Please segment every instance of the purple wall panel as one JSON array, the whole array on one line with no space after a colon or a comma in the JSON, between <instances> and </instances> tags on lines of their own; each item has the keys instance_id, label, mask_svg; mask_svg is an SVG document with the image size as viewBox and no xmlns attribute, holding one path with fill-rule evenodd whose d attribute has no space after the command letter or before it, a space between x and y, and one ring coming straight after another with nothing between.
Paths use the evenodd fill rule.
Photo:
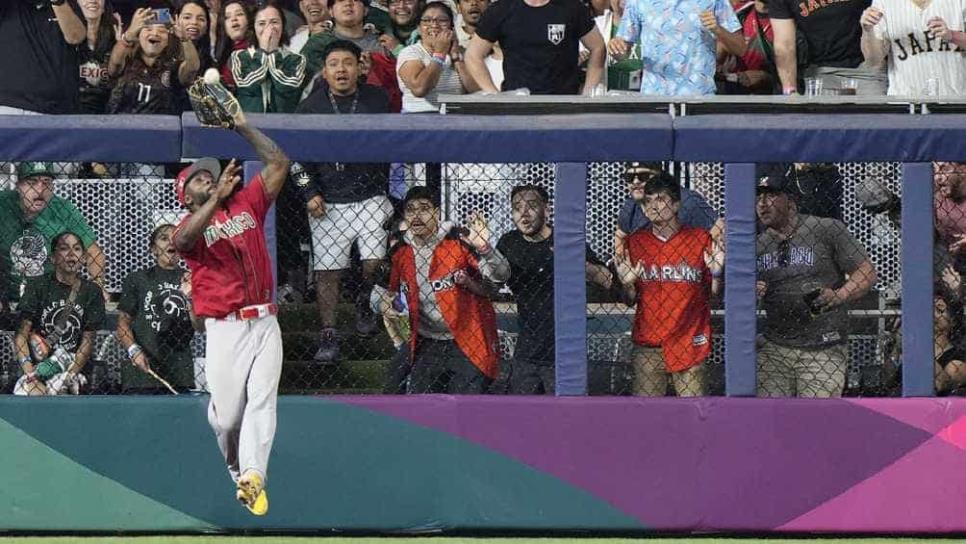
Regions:
<instances>
[{"instance_id":1,"label":"purple wall panel","mask_svg":"<svg viewBox=\"0 0 966 544\"><path fill-rule=\"evenodd\" d=\"M928 532L966 531L966 516L961 515L961 505L966 504L966 399L829 400L565 398L457 397L439 396L422 398L345 398L341 401L455 435L488 448L582 488L657 530L765 530L846 532L859 531Z\"/></svg>"}]
</instances>

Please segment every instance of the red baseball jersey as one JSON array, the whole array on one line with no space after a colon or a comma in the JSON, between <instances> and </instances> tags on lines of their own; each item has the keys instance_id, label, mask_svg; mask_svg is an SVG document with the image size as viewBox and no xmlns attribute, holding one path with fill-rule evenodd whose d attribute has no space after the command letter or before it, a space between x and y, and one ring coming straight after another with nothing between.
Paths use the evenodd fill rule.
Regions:
<instances>
[{"instance_id":1,"label":"red baseball jersey","mask_svg":"<svg viewBox=\"0 0 966 544\"><path fill-rule=\"evenodd\" d=\"M207 227L191 249L181 254L192 272L192 296L195 312L200 317L221 318L246 306L272 302L274 280L264 233L264 219L272 202L265 193L262 177L259 173L243 188L230 197L215 213ZM179 230L184 226L187 216L178 226Z\"/></svg>"},{"instance_id":2,"label":"red baseball jersey","mask_svg":"<svg viewBox=\"0 0 966 544\"><path fill-rule=\"evenodd\" d=\"M703 256L712 247L709 232L699 228L684 227L667 241L656 237L650 229L639 230L628 237L627 246L632 265L638 268L637 294L638 301L632 339L639 345L661 346L666 367L669 372L683 371L701 362L710 354L711 346L710 307L709 303L711 276Z\"/></svg>"}]
</instances>

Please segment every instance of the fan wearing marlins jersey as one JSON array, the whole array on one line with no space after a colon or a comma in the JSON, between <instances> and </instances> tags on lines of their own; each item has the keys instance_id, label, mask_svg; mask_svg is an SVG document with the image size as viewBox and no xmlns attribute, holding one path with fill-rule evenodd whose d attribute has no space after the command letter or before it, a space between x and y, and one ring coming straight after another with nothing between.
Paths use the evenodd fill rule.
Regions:
<instances>
[{"instance_id":1,"label":"fan wearing marlins jersey","mask_svg":"<svg viewBox=\"0 0 966 544\"><path fill-rule=\"evenodd\" d=\"M863 54L869 63L876 64L887 61L889 82L888 95L910 95L953 96L966 94L966 32L966 0L933 0L929 2L917 2L913 0L874 0L871 6L864 11L861 18Z\"/></svg>"},{"instance_id":2,"label":"fan wearing marlins jersey","mask_svg":"<svg viewBox=\"0 0 966 544\"><path fill-rule=\"evenodd\" d=\"M626 239L626 249L617 260L617 270L624 288L624 299L637 307L633 331L634 394L644 396L664 396L670 379L678 396L699 396L706 393L706 378L703 363L711 352L710 295L717 291L723 263L723 250L705 229L682 226L677 216L681 203L681 187L672 176L662 173L646 181L644 210L652 224L649 228L638 230Z\"/></svg>"}]
</instances>

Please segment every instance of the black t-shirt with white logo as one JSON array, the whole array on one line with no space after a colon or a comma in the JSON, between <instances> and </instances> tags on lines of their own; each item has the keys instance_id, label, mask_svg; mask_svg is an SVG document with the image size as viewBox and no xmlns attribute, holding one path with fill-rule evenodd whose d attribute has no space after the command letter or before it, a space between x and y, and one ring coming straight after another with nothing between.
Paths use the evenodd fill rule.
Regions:
<instances>
[{"instance_id":1,"label":"black t-shirt with white logo","mask_svg":"<svg viewBox=\"0 0 966 544\"><path fill-rule=\"evenodd\" d=\"M859 20L863 11L871 5L871 0L824 0L820 1L782 0L772 0L769 4L769 14L772 19L794 19L797 29L803 32L808 45L808 64L818 66L841 67L855 68L864 60L860 45L862 31Z\"/></svg>"},{"instance_id":2,"label":"black t-shirt with white logo","mask_svg":"<svg viewBox=\"0 0 966 544\"><path fill-rule=\"evenodd\" d=\"M188 299L180 289L185 270L178 268L169 270L154 266L149 268L131 273L124 282L118 309L131 317L134 339L144 350L151 366L177 388L189 388L194 384L193 361L191 354L191 343L194 333L190 318ZM155 388L158 384L152 378L129 363L123 363L122 368L122 383L125 388Z\"/></svg>"},{"instance_id":3,"label":"black t-shirt with white logo","mask_svg":"<svg viewBox=\"0 0 966 544\"><path fill-rule=\"evenodd\" d=\"M75 353L80 346L84 332L95 331L104 324L105 310L103 298L100 288L92 282L82 279L73 302L70 302L71 287L59 281L54 272L29 280L18 308L22 319L31 320L32 332L39 333L48 340L51 350L61 345L67 352Z\"/></svg>"},{"instance_id":4,"label":"black t-shirt with white logo","mask_svg":"<svg viewBox=\"0 0 966 544\"><path fill-rule=\"evenodd\" d=\"M78 108L79 73L75 47L67 43L60 29L49 0L1 0L0 5L0 69L0 105L49 114L61 114L76 113Z\"/></svg>"},{"instance_id":5,"label":"black t-shirt with white logo","mask_svg":"<svg viewBox=\"0 0 966 544\"><path fill-rule=\"evenodd\" d=\"M505 78L501 89L508 91L525 87L533 94L579 94L578 44L580 39L595 27L590 9L579 0L552 0L542 7L531 7L522 0L501 0L492 4L485 12L477 28L477 34L488 41L500 43L504 53L504 68Z\"/></svg>"}]
</instances>

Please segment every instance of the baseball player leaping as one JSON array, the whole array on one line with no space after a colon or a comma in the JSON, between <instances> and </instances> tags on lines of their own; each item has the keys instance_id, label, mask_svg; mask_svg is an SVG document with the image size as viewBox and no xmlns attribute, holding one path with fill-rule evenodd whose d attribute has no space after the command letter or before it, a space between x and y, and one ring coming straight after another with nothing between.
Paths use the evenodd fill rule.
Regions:
<instances>
[{"instance_id":1,"label":"baseball player leaping","mask_svg":"<svg viewBox=\"0 0 966 544\"><path fill-rule=\"evenodd\" d=\"M269 508L265 485L268 460L276 427L277 392L282 364L282 338L276 318L277 308L272 302L273 279L264 234L264 216L282 188L289 170L289 159L274 142L257 129L248 125L241 111L233 115L236 125L234 130L250 143L265 166L245 187L237 190L241 169L233 159L222 173L218 160L202 158L178 174L175 187L178 199L191 212L177 227L174 239L176 247L192 271L193 305L198 316L204 318L207 333L206 354L206 376L211 395L208 413L208 419L237 488L236 498L255 515L264 515Z\"/></svg>"}]
</instances>

